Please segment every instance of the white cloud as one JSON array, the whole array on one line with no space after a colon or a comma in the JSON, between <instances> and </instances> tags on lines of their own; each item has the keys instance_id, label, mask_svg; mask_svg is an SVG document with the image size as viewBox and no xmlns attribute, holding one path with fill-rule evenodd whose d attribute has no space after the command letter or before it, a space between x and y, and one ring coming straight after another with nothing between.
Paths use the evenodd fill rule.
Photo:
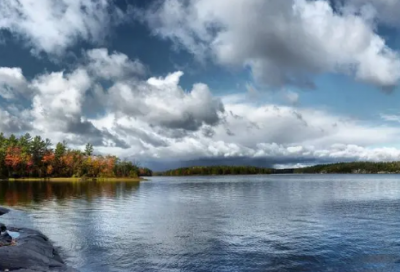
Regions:
<instances>
[{"instance_id":1,"label":"white cloud","mask_svg":"<svg viewBox=\"0 0 400 272\"><path fill-rule=\"evenodd\" d=\"M307 108L296 108L289 106L282 106L271 104L257 105L246 102L246 98L236 99L229 98L223 100L225 111L223 121L211 126L203 124L202 129L194 131L188 131L184 134L174 134L178 129L165 127L161 130L156 126L152 126L145 117L132 118L128 113L122 116L115 113L110 113L102 118L95 120L91 120L95 126L101 129L105 128L117 134L132 147L124 151L117 151L124 156L130 156L134 153L136 158L144 159L185 160L192 160L200 158L220 159L238 158L263 159L274 162L278 165L308 164L312 162L318 162L350 160L400 160L400 150L396 148L372 148L371 146L395 145L400 134L400 129L396 127L367 125L356 121L348 120L343 116L336 116L324 111ZM164 79L158 79L169 82L178 80ZM208 132L212 129L212 133L204 133L203 128Z\"/></svg>"},{"instance_id":2,"label":"white cloud","mask_svg":"<svg viewBox=\"0 0 400 272\"><path fill-rule=\"evenodd\" d=\"M198 0L192 1L168 0L159 5L155 5L144 14L137 10L137 15L149 25L154 34L173 41L195 55L198 59L213 58L220 64L228 66L250 66L254 77L259 81L275 87L291 84L307 87L313 87L311 76L322 73L340 73L352 76L357 79L380 87L389 88L397 84L400 77L400 60L396 52L387 46L384 39L377 34L368 16L349 12L341 14L335 13L327 1L317 1L295 0L288 1L274 0L270 1L258 0L251 1L239 0Z\"/></svg>"},{"instance_id":3,"label":"white cloud","mask_svg":"<svg viewBox=\"0 0 400 272\"><path fill-rule=\"evenodd\" d=\"M337 0L339 6L341 6L344 12L351 12L358 11L365 14L365 15L373 18L377 18L380 23L397 28L399 27L400 19L400 0L347 0L342 2Z\"/></svg>"},{"instance_id":4,"label":"white cloud","mask_svg":"<svg viewBox=\"0 0 400 272\"><path fill-rule=\"evenodd\" d=\"M110 54L107 49L103 48L98 48L87 51L86 56L88 65L87 67L89 71L90 71L98 77L105 79L111 80L117 80L124 79L128 78L132 76L144 75L146 73L146 69L144 65L138 60L132 61L124 54L118 52L114 52Z\"/></svg>"},{"instance_id":5,"label":"white cloud","mask_svg":"<svg viewBox=\"0 0 400 272\"><path fill-rule=\"evenodd\" d=\"M23 121L25 120L21 120L17 114L13 114L6 110L2 110L0 106L0 121L1 119L0 126L0 132L6 133L7 134L14 133L18 133L22 131L26 131L31 129L29 123L25 122Z\"/></svg>"},{"instance_id":6,"label":"white cloud","mask_svg":"<svg viewBox=\"0 0 400 272\"><path fill-rule=\"evenodd\" d=\"M220 122L220 116L224 111L223 105L218 98L213 97L207 85L199 83L194 85L190 92L183 90L179 85L179 79L184 73L177 72L158 78L141 79L145 67L138 61L131 61L123 54L115 52L109 55L106 49L96 49L88 51L81 65L71 72L59 72L45 73L36 77L32 81L27 83L31 95L26 97L31 103L30 114L24 118L25 122L34 124L35 132L59 140L62 135L73 142L91 141L95 144L108 146L113 145L125 147L126 145L112 129L105 127L96 128L88 118L84 106L93 103L97 105L97 110L115 114L118 119L137 119L160 131L167 130L171 137L182 137L189 131L196 131L205 124L211 126ZM126 127L130 134L134 130L135 134L153 143L159 141L153 134L134 127ZM0 68L0 81L2 74L20 75L18 79L22 82L26 81L19 69ZM109 79L111 87L107 89L102 88L100 82Z\"/></svg>"},{"instance_id":7,"label":"white cloud","mask_svg":"<svg viewBox=\"0 0 400 272\"><path fill-rule=\"evenodd\" d=\"M400 123L400 115L390 114L381 114L380 117L385 121L396 122Z\"/></svg>"},{"instance_id":8,"label":"white cloud","mask_svg":"<svg viewBox=\"0 0 400 272\"><path fill-rule=\"evenodd\" d=\"M146 82L135 81L119 82L110 88L109 106L116 112L139 118L153 125L169 128L191 130L196 130L204 124L214 125L219 122L219 114L224 111L223 107L219 100L213 97L206 84L195 84L190 92L185 92L179 85L179 78L184 74L181 72L176 72L166 76L165 78L150 78Z\"/></svg>"},{"instance_id":9,"label":"white cloud","mask_svg":"<svg viewBox=\"0 0 400 272\"><path fill-rule=\"evenodd\" d=\"M148 77L146 66L138 60L131 60L124 54L100 48L86 51L80 62L70 71L46 72L31 79L25 78L21 69L16 67L0 67L0 130L8 134L28 132L50 138L55 142L66 139L72 146L80 146L88 141L93 143L99 151L137 159L190 160L201 158L216 159L228 159L245 158L271 162L280 168L285 165L299 166L317 162L348 160L400 160L400 149L395 148L400 135L400 128L391 124L378 126L353 120L326 111L298 106L299 94L292 91L282 92L290 106L285 106L264 102L254 84L246 84L248 93L216 97L205 83L195 83L190 90L185 90L179 82L184 73L178 71L159 77ZM399 2L368 0L370 7L353 0L340 13L334 12L328 1L283 0L218 0L168 0L157 3L140 16L138 9L135 15L147 22L155 34L163 38L173 40L176 45L190 51L200 62L210 59L223 66L249 67L254 77L260 82L275 87L290 85L313 87L312 76L324 73L341 73L380 87L389 88L397 84L400 76L400 62L398 54L387 46L385 40L375 32L375 20L390 24L397 20L392 14L385 20L379 13L380 9L389 15ZM101 43L108 34L110 27L124 20L123 15L111 0L41 0L2 0L0 4L0 30L9 32L23 41L36 54L46 53L52 56L61 56L77 42ZM380 115L384 120L399 122L399 117L394 115Z\"/></svg>"},{"instance_id":10,"label":"white cloud","mask_svg":"<svg viewBox=\"0 0 400 272\"><path fill-rule=\"evenodd\" d=\"M19 68L0 67L0 96L7 100L15 99L18 98L18 95L28 95L29 91L26 80L23 75L22 70Z\"/></svg>"},{"instance_id":11,"label":"white cloud","mask_svg":"<svg viewBox=\"0 0 400 272\"><path fill-rule=\"evenodd\" d=\"M40 131L48 131L53 130L57 131L68 132L71 123L80 123L81 121L82 105L86 91L91 87L91 80L85 69L79 69L65 76L63 72L56 72L39 76L32 82L31 86L35 91L35 92L32 102L32 115L36 128Z\"/></svg>"},{"instance_id":12,"label":"white cloud","mask_svg":"<svg viewBox=\"0 0 400 272\"><path fill-rule=\"evenodd\" d=\"M289 90L284 92L284 95L286 99L290 104L295 105L298 103L299 99L299 94L296 92Z\"/></svg>"},{"instance_id":13,"label":"white cloud","mask_svg":"<svg viewBox=\"0 0 400 272\"><path fill-rule=\"evenodd\" d=\"M318 162L349 160L400 160L400 149L392 147L397 143L400 136L400 127L387 125L377 126L370 125L325 111L308 108L278 105L260 101L254 103L252 97L245 94L218 98L213 96L207 85L201 83L195 84L191 91L185 91L179 84L182 72L175 72L162 77L144 79L140 69L132 69L140 64L131 61L119 53L108 54L105 50L89 51L100 53L100 57L86 59L71 72L60 72L46 73L29 80L25 79L18 69L0 68L0 80L2 72L13 75L12 79L17 78L16 82L24 82L29 90L22 94L31 104L29 109L21 110L20 100L10 100L9 106L0 108L0 130L7 133L28 132L50 138L54 142L66 139L72 146L80 146L89 141L93 143L99 151L142 160L191 160L201 158L216 159L229 159L246 158L250 160L266 161L281 166L286 164L290 165L307 164ZM116 74L96 73L92 68L99 64L99 58L106 69L110 63L115 68ZM98 114L89 116L85 110L86 102L91 99L100 105ZM99 82L108 80L110 87L101 87ZM115 56L124 61L115 61ZM133 76L126 77L127 71ZM371 146L383 146L379 148Z\"/></svg>"},{"instance_id":14,"label":"white cloud","mask_svg":"<svg viewBox=\"0 0 400 272\"><path fill-rule=\"evenodd\" d=\"M33 53L38 54L43 52L60 56L64 53L65 50L73 45L77 42L83 40L90 43L95 43L102 42L109 32L109 27L119 23L123 20L121 11L110 0L59 0L55 1L51 0L21 0L17 1L13 0L2 0L0 3L0 30L6 30L27 43L27 47L31 48Z\"/></svg>"}]
</instances>

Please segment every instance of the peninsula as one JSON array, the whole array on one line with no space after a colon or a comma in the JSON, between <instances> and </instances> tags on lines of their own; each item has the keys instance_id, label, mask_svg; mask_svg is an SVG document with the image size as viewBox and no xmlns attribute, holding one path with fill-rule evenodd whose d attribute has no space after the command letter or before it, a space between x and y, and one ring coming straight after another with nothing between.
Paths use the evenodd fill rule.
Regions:
<instances>
[{"instance_id":1,"label":"peninsula","mask_svg":"<svg viewBox=\"0 0 400 272\"><path fill-rule=\"evenodd\" d=\"M18 179L41 180L64 181L68 180L72 181L86 179L113 180L117 179L130 180L140 180L139 176L148 176L152 175L152 171L147 168L141 168L130 161L124 161L115 156L95 154L92 144L88 143L83 151L78 149L70 149L65 141L57 143L53 150L51 141L48 139L42 139L39 135L33 138L28 133L20 137L13 135L7 138L0 132L0 179Z\"/></svg>"}]
</instances>

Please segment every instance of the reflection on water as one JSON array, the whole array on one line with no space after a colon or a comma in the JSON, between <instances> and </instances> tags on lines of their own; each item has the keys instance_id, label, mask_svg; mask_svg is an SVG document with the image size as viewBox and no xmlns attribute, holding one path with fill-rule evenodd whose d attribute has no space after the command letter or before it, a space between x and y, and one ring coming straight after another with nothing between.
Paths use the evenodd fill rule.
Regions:
<instances>
[{"instance_id":1,"label":"reflection on water","mask_svg":"<svg viewBox=\"0 0 400 272\"><path fill-rule=\"evenodd\" d=\"M0 182L0 204L10 206L15 206L31 204L40 204L41 202L52 201L63 201L75 198L84 199L89 202L94 199L104 197L113 198L129 194L138 189L140 182L99 182L95 181L79 182L39 182L35 181L11 182Z\"/></svg>"},{"instance_id":2,"label":"reflection on water","mask_svg":"<svg viewBox=\"0 0 400 272\"><path fill-rule=\"evenodd\" d=\"M1 221L40 229L62 248L62 253L70 264L83 271L400 271L400 175L282 175L275 176L195 177L157 177L141 183L28 183L24 182L0 183L0 203L16 207L19 211L0 217Z\"/></svg>"}]
</instances>

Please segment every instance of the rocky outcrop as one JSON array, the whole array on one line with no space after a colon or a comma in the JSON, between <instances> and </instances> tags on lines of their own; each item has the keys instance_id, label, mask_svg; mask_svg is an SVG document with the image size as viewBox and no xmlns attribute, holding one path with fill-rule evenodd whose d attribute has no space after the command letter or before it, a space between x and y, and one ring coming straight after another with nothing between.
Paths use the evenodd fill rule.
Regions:
<instances>
[{"instance_id":1,"label":"rocky outcrop","mask_svg":"<svg viewBox=\"0 0 400 272\"><path fill-rule=\"evenodd\" d=\"M68 267L61 258L57 251L47 237L39 231L23 228L19 228L7 227L8 230L19 233L18 238L9 245L0 247L0 271L36 272L40 271L63 272L76 272L77 270ZM0 207L0 216L10 211ZM7 238L5 237L0 237L0 240Z\"/></svg>"},{"instance_id":2,"label":"rocky outcrop","mask_svg":"<svg viewBox=\"0 0 400 272\"><path fill-rule=\"evenodd\" d=\"M0 207L0 216L5 214L9 212L10 210L3 207Z\"/></svg>"}]
</instances>

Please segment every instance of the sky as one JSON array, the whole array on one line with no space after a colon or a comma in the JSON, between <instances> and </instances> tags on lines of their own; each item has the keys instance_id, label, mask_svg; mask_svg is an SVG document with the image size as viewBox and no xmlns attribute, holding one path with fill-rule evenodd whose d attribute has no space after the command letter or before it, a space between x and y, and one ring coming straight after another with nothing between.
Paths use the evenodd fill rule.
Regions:
<instances>
[{"instance_id":1,"label":"sky","mask_svg":"<svg viewBox=\"0 0 400 272\"><path fill-rule=\"evenodd\" d=\"M0 131L7 135L28 133L48 138L54 143L65 140L71 148L82 148L88 142L93 144L97 153L116 155L157 170L194 165L250 165L283 168L344 161L387 161L400 160L400 37L400 0L166 0L162 1L94 0L1 0L0 6Z\"/></svg>"}]
</instances>

